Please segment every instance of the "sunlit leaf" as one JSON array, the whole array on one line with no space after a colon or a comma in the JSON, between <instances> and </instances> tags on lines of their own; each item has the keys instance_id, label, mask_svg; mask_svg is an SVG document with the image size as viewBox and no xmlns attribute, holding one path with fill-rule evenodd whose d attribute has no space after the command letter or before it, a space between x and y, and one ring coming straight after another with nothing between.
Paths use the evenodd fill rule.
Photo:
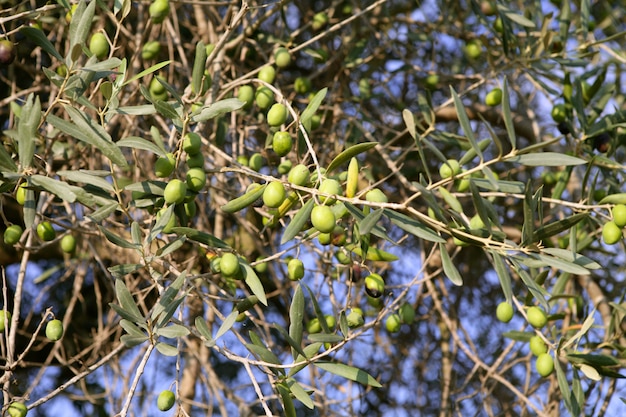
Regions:
<instances>
[{"instance_id":1,"label":"sunlit leaf","mask_svg":"<svg viewBox=\"0 0 626 417\"><path fill-rule=\"evenodd\" d=\"M534 153L524 154L509 158L506 159L507 162L514 162L529 166L557 166L580 165L588 162L580 158L561 153L551 152L540 152L538 153Z\"/></svg>"},{"instance_id":2,"label":"sunlit leaf","mask_svg":"<svg viewBox=\"0 0 626 417\"><path fill-rule=\"evenodd\" d=\"M346 149L334 158L327 168L326 172L330 173L345 163L349 162L351 158L356 156L371 149L376 146L379 142L364 142L352 146Z\"/></svg>"},{"instance_id":3,"label":"sunlit leaf","mask_svg":"<svg viewBox=\"0 0 626 417\"><path fill-rule=\"evenodd\" d=\"M403 230L414 235L419 238L434 242L445 242L445 240L425 225L414 219L401 213L391 210L385 208L385 215L397 226Z\"/></svg>"},{"instance_id":4,"label":"sunlit leaf","mask_svg":"<svg viewBox=\"0 0 626 417\"><path fill-rule=\"evenodd\" d=\"M160 353L166 356L172 357L177 356L179 352L177 348L176 347L162 342L158 342L155 346L157 350Z\"/></svg>"},{"instance_id":5,"label":"sunlit leaf","mask_svg":"<svg viewBox=\"0 0 626 417\"><path fill-rule=\"evenodd\" d=\"M376 379L366 372L360 369L340 363L323 361L316 361L314 365L326 371L350 380L374 387L378 388L383 387Z\"/></svg>"},{"instance_id":6,"label":"sunlit leaf","mask_svg":"<svg viewBox=\"0 0 626 417\"><path fill-rule=\"evenodd\" d=\"M454 285L461 286L463 285L463 280L458 270L452 261L447 251L446 247L444 243L439 243L440 254L442 262L444 273L451 281Z\"/></svg>"},{"instance_id":7,"label":"sunlit leaf","mask_svg":"<svg viewBox=\"0 0 626 417\"><path fill-rule=\"evenodd\" d=\"M247 263L239 264L244 270L245 279L243 279L255 296L256 295L261 303L267 306L267 299L264 288L261 282L253 268Z\"/></svg>"},{"instance_id":8,"label":"sunlit leaf","mask_svg":"<svg viewBox=\"0 0 626 417\"><path fill-rule=\"evenodd\" d=\"M309 221L310 215L314 205L314 199L310 199L300 208L284 231L281 240L281 244L284 244L290 241L301 231L305 224Z\"/></svg>"},{"instance_id":9,"label":"sunlit leaf","mask_svg":"<svg viewBox=\"0 0 626 417\"><path fill-rule=\"evenodd\" d=\"M231 112L240 109L246 104L236 98L229 98L214 103L204 108L198 113L191 117L193 122L201 122L209 120L219 116L223 114Z\"/></svg>"}]
</instances>

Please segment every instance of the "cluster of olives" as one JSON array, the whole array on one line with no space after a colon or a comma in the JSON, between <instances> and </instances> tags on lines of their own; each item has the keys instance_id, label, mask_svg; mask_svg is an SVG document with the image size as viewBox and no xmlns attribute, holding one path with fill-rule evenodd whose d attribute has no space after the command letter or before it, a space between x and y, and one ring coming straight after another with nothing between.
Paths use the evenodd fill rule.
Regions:
<instances>
[{"instance_id":1,"label":"cluster of olives","mask_svg":"<svg viewBox=\"0 0 626 417\"><path fill-rule=\"evenodd\" d=\"M57 238L57 231L49 221L43 220L36 225L36 233L40 240L44 242L51 242ZM24 231L21 225L13 224L6 228L3 235L4 243L11 246L17 244L20 240ZM76 239L70 232L61 238L59 243L62 251L68 254L74 254L77 244ZM24 205L26 200L26 182L22 182L17 188L15 192L15 199L19 205Z\"/></svg>"},{"instance_id":2,"label":"cluster of olives","mask_svg":"<svg viewBox=\"0 0 626 417\"><path fill-rule=\"evenodd\" d=\"M546 377L550 375L554 369L554 361L552 357L548 352L548 347L544 340L540 335L536 334L529 338L529 347L531 351L536 357L535 367L539 375ZM548 322L548 317L546 313L541 307L535 306L531 306L526 310L526 314L528 322L534 329L541 330ZM509 303L503 300L497 307L496 312L496 316L498 320L504 323L508 323L512 320L514 313L513 306Z\"/></svg>"},{"instance_id":3,"label":"cluster of olives","mask_svg":"<svg viewBox=\"0 0 626 417\"><path fill-rule=\"evenodd\" d=\"M604 224L602 230L602 235L603 241L607 244L612 245L618 243L622 238L622 231L626 223L626 205L622 204L617 204L611 209L612 215L612 219Z\"/></svg>"}]
</instances>

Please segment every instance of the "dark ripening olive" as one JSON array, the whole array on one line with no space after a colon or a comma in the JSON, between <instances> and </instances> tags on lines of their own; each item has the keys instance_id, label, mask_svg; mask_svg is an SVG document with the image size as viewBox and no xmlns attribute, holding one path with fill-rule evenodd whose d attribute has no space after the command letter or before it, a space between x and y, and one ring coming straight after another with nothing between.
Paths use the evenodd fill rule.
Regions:
<instances>
[{"instance_id":1,"label":"dark ripening olive","mask_svg":"<svg viewBox=\"0 0 626 417\"><path fill-rule=\"evenodd\" d=\"M567 122L563 121L562 121L558 123L557 127L560 133L564 135L571 133L571 131Z\"/></svg>"},{"instance_id":2,"label":"dark ripening olive","mask_svg":"<svg viewBox=\"0 0 626 417\"><path fill-rule=\"evenodd\" d=\"M8 65L12 63L16 57L16 53L14 45L11 41L5 39L0 41L0 65Z\"/></svg>"},{"instance_id":3,"label":"dark ripening olive","mask_svg":"<svg viewBox=\"0 0 626 417\"><path fill-rule=\"evenodd\" d=\"M608 133L604 132L593 137L593 148L599 152L601 153L605 153L609 150L610 144L610 137Z\"/></svg>"}]
</instances>

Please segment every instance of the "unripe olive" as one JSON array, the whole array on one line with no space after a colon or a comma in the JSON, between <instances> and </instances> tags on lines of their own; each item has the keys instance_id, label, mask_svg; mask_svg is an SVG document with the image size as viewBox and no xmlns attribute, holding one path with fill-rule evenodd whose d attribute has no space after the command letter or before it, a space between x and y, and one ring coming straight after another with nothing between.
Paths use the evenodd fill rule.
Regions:
<instances>
[{"instance_id":1,"label":"unripe olive","mask_svg":"<svg viewBox=\"0 0 626 417\"><path fill-rule=\"evenodd\" d=\"M226 252L221 256L219 266L220 264L220 270L223 275L227 277L233 277L239 272L240 268L240 263L239 259L234 253Z\"/></svg>"},{"instance_id":2,"label":"unripe olive","mask_svg":"<svg viewBox=\"0 0 626 417\"><path fill-rule=\"evenodd\" d=\"M142 49L142 59L147 60L151 60L157 58L159 54L161 46L160 42L156 40L152 40L154 41L149 41L145 43Z\"/></svg>"},{"instance_id":3,"label":"unripe olive","mask_svg":"<svg viewBox=\"0 0 626 417\"><path fill-rule=\"evenodd\" d=\"M322 181L319 187L319 192L331 195L342 195L343 191L340 183L336 179L330 178ZM335 203L336 199L332 197L320 196L320 202L331 205Z\"/></svg>"},{"instance_id":4,"label":"unripe olive","mask_svg":"<svg viewBox=\"0 0 626 417\"><path fill-rule=\"evenodd\" d=\"M311 221L314 227L319 231L323 233L329 233L333 231L335 227L336 219L334 214L331 208L324 205L318 206L313 207L311 214Z\"/></svg>"},{"instance_id":5,"label":"unripe olive","mask_svg":"<svg viewBox=\"0 0 626 417\"><path fill-rule=\"evenodd\" d=\"M267 87L263 86L258 88L255 94L255 101L260 110L264 110L269 108L273 104L274 100L274 94L272 90Z\"/></svg>"},{"instance_id":6,"label":"unripe olive","mask_svg":"<svg viewBox=\"0 0 626 417\"><path fill-rule=\"evenodd\" d=\"M331 331L334 330L334 329L336 325L336 320L334 316L330 315L325 315L325 319L327 326Z\"/></svg>"},{"instance_id":7,"label":"unripe olive","mask_svg":"<svg viewBox=\"0 0 626 417\"><path fill-rule=\"evenodd\" d=\"M259 153L255 153L249 158L248 165L252 170L253 170L257 172L264 166L265 162L263 156Z\"/></svg>"},{"instance_id":8,"label":"unripe olive","mask_svg":"<svg viewBox=\"0 0 626 417\"><path fill-rule=\"evenodd\" d=\"M467 57L473 60L475 60L479 58L482 54L482 46L479 40L474 40L469 42L468 42L465 47L465 53Z\"/></svg>"},{"instance_id":9,"label":"unripe olive","mask_svg":"<svg viewBox=\"0 0 626 417\"><path fill-rule=\"evenodd\" d=\"M64 330L63 329L63 325L61 321L57 319L53 319L47 323L45 332L47 338L53 341L59 341L63 335Z\"/></svg>"},{"instance_id":10,"label":"unripe olive","mask_svg":"<svg viewBox=\"0 0 626 417\"><path fill-rule=\"evenodd\" d=\"M239 88L237 98L241 101L245 103L243 109L250 109L254 101L254 90L252 86L248 85L244 85Z\"/></svg>"},{"instance_id":11,"label":"unripe olive","mask_svg":"<svg viewBox=\"0 0 626 417\"><path fill-rule=\"evenodd\" d=\"M308 184L310 176L310 172L307 166L302 164L298 164L292 168L289 172L288 177L288 181L292 184L300 186L304 186Z\"/></svg>"},{"instance_id":12,"label":"unripe olive","mask_svg":"<svg viewBox=\"0 0 626 417\"><path fill-rule=\"evenodd\" d=\"M175 395L172 391L168 390L163 390L159 395L157 399L157 406L160 411L167 411L171 409L175 403Z\"/></svg>"},{"instance_id":13,"label":"unripe olive","mask_svg":"<svg viewBox=\"0 0 626 417\"><path fill-rule=\"evenodd\" d=\"M538 373L543 377L547 377L553 372L554 368L554 362L552 356L548 353L542 353L537 357L536 362L536 368Z\"/></svg>"},{"instance_id":14,"label":"unripe olive","mask_svg":"<svg viewBox=\"0 0 626 417\"><path fill-rule=\"evenodd\" d=\"M161 23L166 18L169 13L170 7L169 0L155 0L149 7L149 12L151 19L155 23Z\"/></svg>"},{"instance_id":15,"label":"unripe olive","mask_svg":"<svg viewBox=\"0 0 626 417\"><path fill-rule=\"evenodd\" d=\"M498 320L504 323L510 322L513 316L514 312L513 308L511 304L503 300L497 307L496 312L496 316Z\"/></svg>"},{"instance_id":16,"label":"unripe olive","mask_svg":"<svg viewBox=\"0 0 626 417\"><path fill-rule=\"evenodd\" d=\"M293 281L297 281L304 277L304 265L301 260L296 258L291 258L288 263L288 278Z\"/></svg>"},{"instance_id":17,"label":"unripe olive","mask_svg":"<svg viewBox=\"0 0 626 417\"><path fill-rule=\"evenodd\" d=\"M293 164L291 160L287 159L288 160L280 161L282 162L278 165L277 170L280 175L284 175L289 173L291 170L293 166Z\"/></svg>"},{"instance_id":18,"label":"unripe olive","mask_svg":"<svg viewBox=\"0 0 626 417\"><path fill-rule=\"evenodd\" d=\"M24 182L20 184L20 186L16 189L15 194L15 198L18 204L23 205L24 205L26 198L26 188L27 184L28 183Z\"/></svg>"},{"instance_id":19,"label":"unripe olive","mask_svg":"<svg viewBox=\"0 0 626 417\"><path fill-rule=\"evenodd\" d=\"M202 141L201 137L196 133L192 132L188 132L184 137L182 147L185 152L190 155L195 155L199 153L201 149Z\"/></svg>"},{"instance_id":20,"label":"unripe olive","mask_svg":"<svg viewBox=\"0 0 626 417\"><path fill-rule=\"evenodd\" d=\"M167 204L178 204L184 202L187 190L187 184L176 178L169 181L164 190L164 199Z\"/></svg>"},{"instance_id":21,"label":"unripe olive","mask_svg":"<svg viewBox=\"0 0 626 417\"><path fill-rule=\"evenodd\" d=\"M103 59L107 57L110 51L110 47L107 39L105 35L101 32L96 32L91 37L89 45L89 49L93 55L94 55L99 59Z\"/></svg>"},{"instance_id":22,"label":"unripe olive","mask_svg":"<svg viewBox=\"0 0 626 417\"><path fill-rule=\"evenodd\" d=\"M353 308L347 316L346 319L347 319L347 323L350 328L356 328L361 327L364 323L363 313L362 312L360 308Z\"/></svg>"},{"instance_id":23,"label":"unripe olive","mask_svg":"<svg viewBox=\"0 0 626 417\"><path fill-rule=\"evenodd\" d=\"M618 204L614 206L612 210L612 214L613 220L618 227L623 228L626 224L626 205L622 204Z\"/></svg>"},{"instance_id":24,"label":"unripe olive","mask_svg":"<svg viewBox=\"0 0 626 417\"><path fill-rule=\"evenodd\" d=\"M192 168L187 171L186 178L186 182L189 189L195 192L199 192L201 190L205 187L207 181L206 172L201 168Z\"/></svg>"},{"instance_id":25,"label":"unripe olive","mask_svg":"<svg viewBox=\"0 0 626 417\"><path fill-rule=\"evenodd\" d=\"M8 416L13 417L25 417L27 414L28 410L25 404L21 402L12 402L7 410L7 412Z\"/></svg>"},{"instance_id":26,"label":"unripe olive","mask_svg":"<svg viewBox=\"0 0 626 417\"><path fill-rule=\"evenodd\" d=\"M7 325L10 326L10 324L12 316L10 311L3 309L1 310L0 311L0 333L4 332L7 327L5 325L5 319Z\"/></svg>"},{"instance_id":27,"label":"unripe olive","mask_svg":"<svg viewBox=\"0 0 626 417\"><path fill-rule=\"evenodd\" d=\"M603 241L607 244L611 245L615 244L621 240L622 236L622 229L613 221L609 221L605 223L602 229L602 233Z\"/></svg>"},{"instance_id":28,"label":"unripe olive","mask_svg":"<svg viewBox=\"0 0 626 417\"><path fill-rule=\"evenodd\" d=\"M565 121L567 116L567 113L565 105L561 103L554 106L551 112L551 115L554 121L558 123L561 122Z\"/></svg>"},{"instance_id":29,"label":"unripe olive","mask_svg":"<svg viewBox=\"0 0 626 417\"><path fill-rule=\"evenodd\" d=\"M204 166L204 157L202 153L198 153L194 155L187 155L186 162L188 168L203 168Z\"/></svg>"},{"instance_id":30,"label":"unripe olive","mask_svg":"<svg viewBox=\"0 0 626 417\"><path fill-rule=\"evenodd\" d=\"M42 241L53 241L56 236L56 232L50 222L47 221L43 221L37 225L37 233L39 237Z\"/></svg>"},{"instance_id":31,"label":"unripe olive","mask_svg":"<svg viewBox=\"0 0 626 417\"><path fill-rule=\"evenodd\" d=\"M379 274L373 273L366 277L364 281L365 283L365 289L367 293L370 297L377 298L381 297L384 293L385 285L383 278Z\"/></svg>"},{"instance_id":32,"label":"unripe olive","mask_svg":"<svg viewBox=\"0 0 626 417\"><path fill-rule=\"evenodd\" d=\"M400 331L401 326L401 322L400 317L398 314L394 313L394 314L389 315L386 320L385 325L386 329L391 333L396 333Z\"/></svg>"},{"instance_id":33,"label":"unripe olive","mask_svg":"<svg viewBox=\"0 0 626 417\"><path fill-rule=\"evenodd\" d=\"M548 349L547 345L541 337L537 335L533 335L535 336L532 336L529 342L529 346L532 353L536 356L538 356L542 354L547 353Z\"/></svg>"},{"instance_id":34,"label":"unripe olive","mask_svg":"<svg viewBox=\"0 0 626 417\"><path fill-rule=\"evenodd\" d=\"M22 235L23 231L22 227L19 225L11 225L5 230L4 235L4 243L8 245L15 245L20 239Z\"/></svg>"},{"instance_id":35,"label":"unripe olive","mask_svg":"<svg viewBox=\"0 0 626 417\"><path fill-rule=\"evenodd\" d=\"M266 187L263 193L263 201L266 206L273 208L277 208L282 204L286 197L286 193L283 184L279 181L271 181Z\"/></svg>"},{"instance_id":36,"label":"unripe olive","mask_svg":"<svg viewBox=\"0 0 626 417\"><path fill-rule=\"evenodd\" d=\"M76 240L74 236L70 234L66 234L61 240L60 245L63 252L68 253L70 254L74 252L76 248Z\"/></svg>"},{"instance_id":37,"label":"unripe olive","mask_svg":"<svg viewBox=\"0 0 626 417\"><path fill-rule=\"evenodd\" d=\"M307 329L308 333L312 334L319 333L323 330L322 329L318 318L312 318L307 324Z\"/></svg>"},{"instance_id":38,"label":"unripe olive","mask_svg":"<svg viewBox=\"0 0 626 417\"><path fill-rule=\"evenodd\" d=\"M548 319L546 314L544 310L536 306L531 306L527 311L528 322L532 326L537 329L543 328L547 323Z\"/></svg>"},{"instance_id":39,"label":"unripe olive","mask_svg":"<svg viewBox=\"0 0 626 417\"><path fill-rule=\"evenodd\" d=\"M378 189L379 188L374 188L366 193L365 198L367 201L379 203L385 203L389 202L387 197L382 190Z\"/></svg>"},{"instance_id":40,"label":"unripe olive","mask_svg":"<svg viewBox=\"0 0 626 417\"><path fill-rule=\"evenodd\" d=\"M165 156L159 157L155 163L155 175L160 178L164 178L171 175L175 168L176 161L174 155L171 153L167 153Z\"/></svg>"},{"instance_id":41,"label":"unripe olive","mask_svg":"<svg viewBox=\"0 0 626 417\"><path fill-rule=\"evenodd\" d=\"M286 131L279 131L274 134L272 140L272 147L275 153L279 156L284 156L288 154L291 150L293 145L293 141L290 133Z\"/></svg>"},{"instance_id":42,"label":"unripe olive","mask_svg":"<svg viewBox=\"0 0 626 417\"><path fill-rule=\"evenodd\" d=\"M263 81L264 81L269 84L271 84L275 81L276 71L274 67L270 65L269 65L262 67L258 74L258 78Z\"/></svg>"},{"instance_id":43,"label":"unripe olive","mask_svg":"<svg viewBox=\"0 0 626 417\"><path fill-rule=\"evenodd\" d=\"M415 321L415 317L416 315L415 310L411 304L407 302L401 306L399 310L399 314L403 323L410 325Z\"/></svg>"},{"instance_id":44,"label":"unripe olive","mask_svg":"<svg viewBox=\"0 0 626 417\"><path fill-rule=\"evenodd\" d=\"M500 104L502 100L502 90L499 88L495 88L492 90L486 95L485 100L485 104L489 106L496 106Z\"/></svg>"},{"instance_id":45,"label":"unripe olive","mask_svg":"<svg viewBox=\"0 0 626 417\"><path fill-rule=\"evenodd\" d=\"M281 103L274 103L271 107L267 114L267 121L270 126L275 127L279 126L285 123L287 119L288 114L287 109L285 105Z\"/></svg>"},{"instance_id":46,"label":"unripe olive","mask_svg":"<svg viewBox=\"0 0 626 417\"><path fill-rule=\"evenodd\" d=\"M281 47L276 50L274 56L276 62L276 66L280 68L284 68L290 65L291 61L291 55L288 49Z\"/></svg>"},{"instance_id":47,"label":"unripe olive","mask_svg":"<svg viewBox=\"0 0 626 417\"><path fill-rule=\"evenodd\" d=\"M294 82L294 90L299 94L306 94L310 92L311 90L311 82L309 78L305 77L298 77Z\"/></svg>"},{"instance_id":48,"label":"unripe olive","mask_svg":"<svg viewBox=\"0 0 626 417\"><path fill-rule=\"evenodd\" d=\"M461 169L460 165L458 161L454 159L448 159L446 163L442 164L439 170L440 175L442 179L450 178L460 173Z\"/></svg>"}]
</instances>

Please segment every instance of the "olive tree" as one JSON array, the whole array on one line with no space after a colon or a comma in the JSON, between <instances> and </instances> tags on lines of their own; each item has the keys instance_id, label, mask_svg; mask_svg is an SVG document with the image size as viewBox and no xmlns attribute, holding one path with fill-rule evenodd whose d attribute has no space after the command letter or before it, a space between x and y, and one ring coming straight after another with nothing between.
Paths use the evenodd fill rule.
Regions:
<instances>
[{"instance_id":1,"label":"olive tree","mask_svg":"<svg viewBox=\"0 0 626 417\"><path fill-rule=\"evenodd\" d=\"M586 1L357 1L203 2L157 0L153 2L60 0L56 3L6 4L0 18L4 39L0 45L3 139L0 147L2 297L3 411L11 416L52 414L57 406L81 415L148 415L174 407L178 415L555 415L604 415L622 407L625 386L620 381L624 346L623 231L626 221L626 195L623 191L623 72L625 43L618 21L625 8Z\"/></svg>"}]
</instances>

